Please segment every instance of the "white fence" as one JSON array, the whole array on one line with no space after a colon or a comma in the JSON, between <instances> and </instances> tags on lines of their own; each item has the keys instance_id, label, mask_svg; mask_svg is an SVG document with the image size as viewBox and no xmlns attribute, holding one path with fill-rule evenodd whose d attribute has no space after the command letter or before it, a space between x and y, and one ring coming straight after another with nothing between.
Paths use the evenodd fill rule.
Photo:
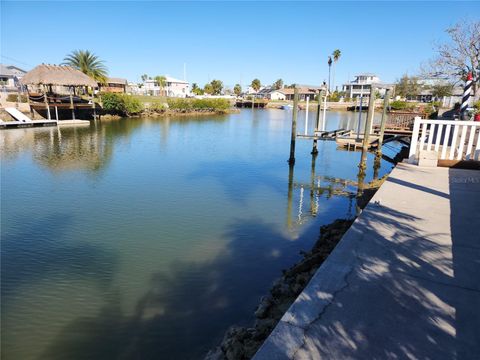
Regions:
<instances>
[{"instance_id":1,"label":"white fence","mask_svg":"<svg viewBox=\"0 0 480 360\"><path fill-rule=\"evenodd\" d=\"M453 120L426 120L416 116L414 124L409 155L409 162L414 163L416 162L421 151L437 151L439 159L454 160L480 160L480 122Z\"/></svg>"}]
</instances>

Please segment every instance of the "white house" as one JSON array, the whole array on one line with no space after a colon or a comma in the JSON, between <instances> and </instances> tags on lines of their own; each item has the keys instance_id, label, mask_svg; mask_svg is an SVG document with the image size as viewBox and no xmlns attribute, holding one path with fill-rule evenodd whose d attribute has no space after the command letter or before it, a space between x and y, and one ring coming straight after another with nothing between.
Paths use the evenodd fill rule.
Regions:
<instances>
[{"instance_id":1,"label":"white house","mask_svg":"<svg viewBox=\"0 0 480 360\"><path fill-rule=\"evenodd\" d=\"M143 90L145 94L156 96L181 97L185 97L190 96L190 84L186 81L177 79L167 75L164 88L161 88L157 82L153 79L148 79L144 81Z\"/></svg>"},{"instance_id":2,"label":"white house","mask_svg":"<svg viewBox=\"0 0 480 360\"><path fill-rule=\"evenodd\" d=\"M131 95L138 95L143 94L143 84L141 88L138 83L132 82L128 82L127 89L126 87L126 92Z\"/></svg>"},{"instance_id":3,"label":"white house","mask_svg":"<svg viewBox=\"0 0 480 360\"><path fill-rule=\"evenodd\" d=\"M271 100L286 100L286 95L283 90L284 89L277 89L279 90L274 90L269 93L267 97Z\"/></svg>"},{"instance_id":4,"label":"white house","mask_svg":"<svg viewBox=\"0 0 480 360\"><path fill-rule=\"evenodd\" d=\"M20 80L26 72L26 71L22 69L12 65L8 65L0 64L0 88L7 90L16 90L19 85L18 80Z\"/></svg>"},{"instance_id":5,"label":"white house","mask_svg":"<svg viewBox=\"0 0 480 360\"><path fill-rule=\"evenodd\" d=\"M380 84L380 78L374 74L368 73L364 73L362 74L356 75L354 80L346 84L343 84L342 90L346 93L346 98L354 98L358 97L362 95L367 97L369 96L372 84ZM386 90L379 89L380 94L384 93Z\"/></svg>"}]
</instances>

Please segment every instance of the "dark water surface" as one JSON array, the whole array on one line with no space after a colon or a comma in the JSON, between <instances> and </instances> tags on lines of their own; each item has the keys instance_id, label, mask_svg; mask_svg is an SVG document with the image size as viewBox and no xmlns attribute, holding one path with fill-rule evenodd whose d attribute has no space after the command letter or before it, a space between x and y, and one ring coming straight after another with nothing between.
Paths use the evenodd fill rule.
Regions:
<instances>
[{"instance_id":1,"label":"dark water surface","mask_svg":"<svg viewBox=\"0 0 480 360\"><path fill-rule=\"evenodd\" d=\"M255 306L281 272L299 259L298 251L309 249L318 236L320 226L340 217L355 215L355 195L360 153L337 150L335 142L320 142L313 177L311 171L310 141L297 141L297 160L289 193L288 159L291 112L279 110L243 110L240 114L226 116L166 119L128 119L76 127L17 129L0 131L1 169L1 354L4 359L197 359L219 341L228 325L251 323ZM332 112L327 115L327 128L354 127L357 114ZM368 154L365 182L373 178L373 154ZM381 159L378 177L390 171L393 165ZM383 151L393 158L394 150L391 146ZM303 115L300 111L298 131L302 131Z\"/></svg>"}]
</instances>

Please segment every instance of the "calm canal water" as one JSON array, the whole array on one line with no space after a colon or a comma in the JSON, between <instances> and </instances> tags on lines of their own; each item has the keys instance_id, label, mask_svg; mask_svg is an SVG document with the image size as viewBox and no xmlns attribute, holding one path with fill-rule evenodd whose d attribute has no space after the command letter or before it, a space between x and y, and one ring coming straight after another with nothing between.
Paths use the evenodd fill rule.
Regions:
<instances>
[{"instance_id":1,"label":"calm canal water","mask_svg":"<svg viewBox=\"0 0 480 360\"><path fill-rule=\"evenodd\" d=\"M131 119L93 124L86 127L20 129L0 131L1 167L1 356L6 359L197 359L218 342L229 325L251 323L255 306L281 272L299 259L299 251L309 249L318 236L320 225L355 214L355 195L360 152L337 150L335 142L320 142L313 178L311 168L310 141L297 141L297 159L290 188L288 159L291 113L283 110L244 110L238 115L157 119ZM332 112L327 114L327 128L354 127L358 114ZM374 156L368 153L365 182L372 180ZM381 159L378 177L390 171L393 165ZM397 149L390 146L383 153L393 157ZM299 128L302 132L303 113L299 113Z\"/></svg>"}]
</instances>

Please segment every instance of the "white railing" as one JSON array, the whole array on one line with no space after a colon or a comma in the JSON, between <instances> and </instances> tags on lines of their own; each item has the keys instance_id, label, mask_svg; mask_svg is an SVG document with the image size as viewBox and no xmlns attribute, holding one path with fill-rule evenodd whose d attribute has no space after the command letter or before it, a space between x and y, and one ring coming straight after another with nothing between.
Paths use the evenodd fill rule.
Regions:
<instances>
[{"instance_id":1,"label":"white railing","mask_svg":"<svg viewBox=\"0 0 480 360\"><path fill-rule=\"evenodd\" d=\"M414 123L409 156L409 163L416 163L416 162L421 151L434 151L438 153L438 158L442 160L480 160L480 122L453 120L427 120L416 117Z\"/></svg>"}]
</instances>

